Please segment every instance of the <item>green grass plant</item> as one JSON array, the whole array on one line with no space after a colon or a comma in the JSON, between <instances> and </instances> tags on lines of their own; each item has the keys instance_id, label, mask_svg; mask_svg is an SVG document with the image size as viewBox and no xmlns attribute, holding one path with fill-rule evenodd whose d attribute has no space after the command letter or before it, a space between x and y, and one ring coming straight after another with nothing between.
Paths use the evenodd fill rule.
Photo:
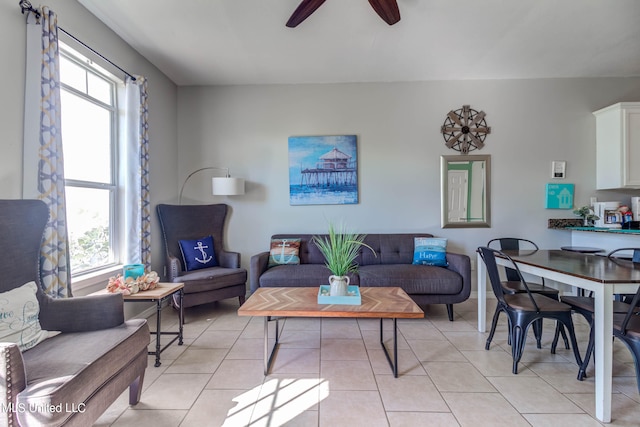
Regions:
<instances>
[{"instance_id":1,"label":"green grass plant","mask_svg":"<svg viewBox=\"0 0 640 427\"><path fill-rule=\"evenodd\" d=\"M313 240L325 258L325 264L332 274L338 276L345 276L349 273L356 273L358 270L358 265L355 261L362 246L369 248L375 255L375 251L368 245L364 243L366 235L349 232L343 224L338 229L330 222L328 235L323 237L317 236L313 236Z\"/></svg>"}]
</instances>

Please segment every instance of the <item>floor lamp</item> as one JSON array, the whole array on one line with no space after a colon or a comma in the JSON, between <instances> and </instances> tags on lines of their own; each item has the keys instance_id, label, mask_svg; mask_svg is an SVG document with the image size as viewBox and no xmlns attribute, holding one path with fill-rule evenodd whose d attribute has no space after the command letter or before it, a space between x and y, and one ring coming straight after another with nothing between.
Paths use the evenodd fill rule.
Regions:
<instances>
[{"instance_id":1,"label":"floor lamp","mask_svg":"<svg viewBox=\"0 0 640 427\"><path fill-rule=\"evenodd\" d=\"M212 195L243 195L245 192L245 183L243 178L232 178L229 173L229 168L211 167L205 167L196 170L188 175L181 187L179 195L179 204L181 204L182 195L185 187L190 178L201 171L210 170L220 170L225 171L225 177L212 177Z\"/></svg>"}]
</instances>

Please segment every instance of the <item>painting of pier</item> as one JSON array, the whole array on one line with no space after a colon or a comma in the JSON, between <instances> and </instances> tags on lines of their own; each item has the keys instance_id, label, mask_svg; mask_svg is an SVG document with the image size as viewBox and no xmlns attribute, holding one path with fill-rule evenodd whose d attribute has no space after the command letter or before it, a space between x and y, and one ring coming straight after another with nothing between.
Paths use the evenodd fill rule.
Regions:
<instances>
[{"instance_id":1,"label":"painting of pier","mask_svg":"<svg viewBox=\"0 0 640 427\"><path fill-rule=\"evenodd\" d=\"M358 204L358 187L356 135L340 135L338 136L295 136L289 138L289 171L290 205L347 204Z\"/></svg>"}]
</instances>

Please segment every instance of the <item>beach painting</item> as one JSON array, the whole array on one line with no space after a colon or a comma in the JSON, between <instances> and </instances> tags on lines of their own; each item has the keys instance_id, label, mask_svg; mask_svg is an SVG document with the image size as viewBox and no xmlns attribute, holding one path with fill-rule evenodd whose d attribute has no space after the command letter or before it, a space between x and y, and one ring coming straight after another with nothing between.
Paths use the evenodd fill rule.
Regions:
<instances>
[{"instance_id":1,"label":"beach painting","mask_svg":"<svg viewBox=\"0 0 640 427\"><path fill-rule=\"evenodd\" d=\"M356 135L339 135L337 136L295 136L289 137L288 145L289 153L289 177L290 205L358 204L358 181L357 166Z\"/></svg>"}]
</instances>

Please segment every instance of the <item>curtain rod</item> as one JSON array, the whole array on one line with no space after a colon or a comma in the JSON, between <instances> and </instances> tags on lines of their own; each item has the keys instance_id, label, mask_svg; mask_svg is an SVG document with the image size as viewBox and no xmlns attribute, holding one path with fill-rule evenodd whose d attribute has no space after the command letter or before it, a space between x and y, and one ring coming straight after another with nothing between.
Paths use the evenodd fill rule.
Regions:
<instances>
[{"instance_id":1,"label":"curtain rod","mask_svg":"<svg viewBox=\"0 0 640 427\"><path fill-rule=\"evenodd\" d=\"M57 28L75 41L95 54L122 72L134 81L137 81L136 77L129 73L125 70L110 60L100 53L83 42L61 27ZM28 0L19 0L19 6L21 7L22 15L26 12L30 12L35 14L36 19L40 19L41 15L41 12L34 8Z\"/></svg>"}]
</instances>

